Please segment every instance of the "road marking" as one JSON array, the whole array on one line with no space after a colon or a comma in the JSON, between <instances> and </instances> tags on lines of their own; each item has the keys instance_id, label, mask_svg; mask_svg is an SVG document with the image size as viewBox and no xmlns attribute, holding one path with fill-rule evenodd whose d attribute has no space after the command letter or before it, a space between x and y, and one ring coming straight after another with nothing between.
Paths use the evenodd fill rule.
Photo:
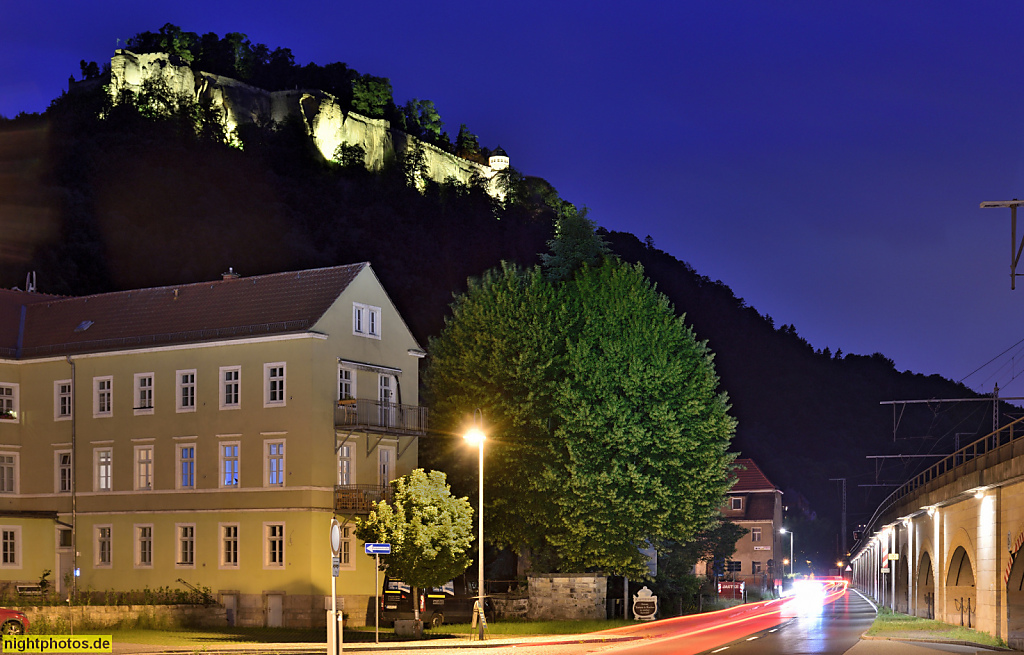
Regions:
<instances>
[{"instance_id":1,"label":"road marking","mask_svg":"<svg viewBox=\"0 0 1024 655\"><path fill-rule=\"evenodd\" d=\"M760 636L756 635L746 639L746 641L752 641L758 638Z\"/></svg>"},{"instance_id":2,"label":"road marking","mask_svg":"<svg viewBox=\"0 0 1024 655\"><path fill-rule=\"evenodd\" d=\"M854 588L855 589L851 589L856 593L863 599L868 602L877 615L878 610L876 605L867 597L858 590Z\"/></svg>"},{"instance_id":3,"label":"road marking","mask_svg":"<svg viewBox=\"0 0 1024 655\"><path fill-rule=\"evenodd\" d=\"M718 653L726 650L730 647L726 646L712 651L710 652L714 653Z\"/></svg>"},{"instance_id":4,"label":"road marking","mask_svg":"<svg viewBox=\"0 0 1024 655\"><path fill-rule=\"evenodd\" d=\"M777 631L779 629L777 628L772 628L774 629L770 629L769 632L773 633Z\"/></svg>"}]
</instances>

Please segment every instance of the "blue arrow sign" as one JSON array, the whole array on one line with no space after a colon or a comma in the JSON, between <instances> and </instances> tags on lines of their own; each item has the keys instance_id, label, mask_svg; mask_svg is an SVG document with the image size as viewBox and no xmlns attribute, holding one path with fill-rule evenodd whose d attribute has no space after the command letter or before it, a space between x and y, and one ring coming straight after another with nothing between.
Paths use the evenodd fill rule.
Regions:
<instances>
[{"instance_id":1,"label":"blue arrow sign","mask_svg":"<svg viewBox=\"0 0 1024 655\"><path fill-rule=\"evenodd\" d=\"M365 543L365 553L368 555L387 555L391 554L391 545L387 543Z\"/></svg>"}]
</instances>

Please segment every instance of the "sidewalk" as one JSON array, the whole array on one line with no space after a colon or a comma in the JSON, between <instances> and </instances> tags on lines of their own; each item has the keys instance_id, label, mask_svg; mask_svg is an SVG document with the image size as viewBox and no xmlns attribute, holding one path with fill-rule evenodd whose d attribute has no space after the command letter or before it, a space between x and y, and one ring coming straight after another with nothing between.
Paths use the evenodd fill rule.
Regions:
<instances>
[{"instance_id":1,"label":"sidewalk","mask_svg":"<svg viewBox=\"0 0 1024 655\"><path fill-rule=\"evenodd\" d=\"M595 644L635 641L640 638L633 636L613 636L588 634L570 635L550 635L489 638L482 642L473 637L438 638L406 641L390 641L377 644L370 642L354 642L344 644L344 652L351 653L410 651L437 651L459 649L482 649L512 646L538 646L580 644L586 643ZM272 643L212 644L207 646L175 647L146 644L115 643L113 649L114 655L141 655L159 653L170 655L193 655L200 652L230 655L250 655L270 653L280 653L290 655L325 654L327 646L323 643Z\"/></svg>"},{"instance_id":2,"label":"sidewalk","mask_svg":"<svg viewBox=\"0 0 1024 655\"><path fill-rule=\"evenodd\" d=\"M862 635L859 643L847 651L846 655L930 655L938 652L951 653L977 654L990 653L1012 653L1021 652L1005 648L983 645L965 641L946 641L916 636L910 631L902 635L897 633L886 636L874 636Z\"/></svg>"}]
</instances>

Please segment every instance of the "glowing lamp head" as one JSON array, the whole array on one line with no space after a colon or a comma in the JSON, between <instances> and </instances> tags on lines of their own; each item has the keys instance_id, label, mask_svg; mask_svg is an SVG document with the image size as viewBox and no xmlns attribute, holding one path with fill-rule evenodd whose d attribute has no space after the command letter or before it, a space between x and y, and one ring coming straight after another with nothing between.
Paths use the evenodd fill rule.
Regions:
<instances>
[{"instance_id":1,"label":"glowing lamp head","mask_svg":"<svg viewBox=\"0 0 1024 655\"><path fill-rule=\"evenodd\" d=\"M789 531L785 528L783 527L779 529L780 534L787 534L788 532Z\"/></svg>"},{"instance_id":2,"label":"glowing lamp head","mask_svg":"<svg viewBox=\"0 0 1024 655\"><path fill-rule=\"evenodd\" d=\"M483 431L475 427L465 433L464 439L470 443L476 445L481 445L486 438L486 436Z\"/></svg>"}]
</instances>

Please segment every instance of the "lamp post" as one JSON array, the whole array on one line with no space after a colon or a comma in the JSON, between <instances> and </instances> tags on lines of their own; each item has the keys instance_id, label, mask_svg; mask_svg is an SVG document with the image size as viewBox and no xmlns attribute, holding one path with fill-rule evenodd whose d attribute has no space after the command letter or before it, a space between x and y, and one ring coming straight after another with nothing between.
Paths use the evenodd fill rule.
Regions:
<instances>
[{"instance_id":1,"label":"lamp post","mask_svg":"<svg viewBox=\"0 0 1024 655\"><path fill-rule=\"evenodd\" d=\"M484 545L483 541L484 530L484 443L486 436L474 420L474 426L463 436L467 441L478 446L479 454L479 533L478 537L479 549L478 605L480 614L478 618L479 638L482 642L484 638ZM482 413L480 416L482 424Z\"/></svg>"},{"instance_id":2,"label":"lamp post","mask_svg":"<svg viewBox=\"0 0 1024 655\"><path fill-rule=\"evenodd\" d=\"M789 534L790 538L790 568L791 578L795 575L794 571L795 561L793 555L793 547L794 533L790 530L783 527L779 529L780 534Z\"/></svg>"}]
</instances>

